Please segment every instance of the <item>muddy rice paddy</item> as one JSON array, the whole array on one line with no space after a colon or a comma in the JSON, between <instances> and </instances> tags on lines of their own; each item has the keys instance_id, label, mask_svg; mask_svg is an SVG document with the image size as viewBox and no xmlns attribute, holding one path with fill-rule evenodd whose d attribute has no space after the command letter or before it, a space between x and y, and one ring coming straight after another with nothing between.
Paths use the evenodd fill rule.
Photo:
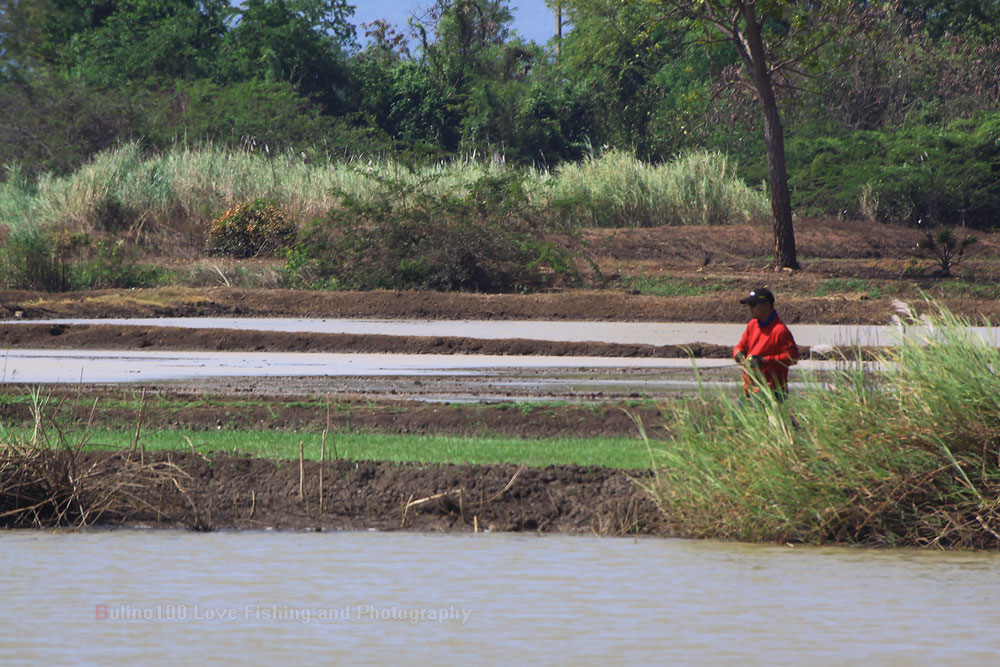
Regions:
<instances>
[{"instance_id":1,"label":"muddy rice paddy","mask_svg":"<svg viewBox=\"0 0 1000 667\"><path fill-rule=\"evenodd\" d=\"M0 291L0 317L18 324L0 324L0 342L9 350L101 350L121 353L184 351L251 353L426 354L579 357L629 360L632 369L562 371L555 384L535 394L524 387L553 377L551 371L519 371L516 377L497 372L419 377L405 374L273 377L106 384L83 382L42 388L69 419L113 426L134 421L137 396L164 396L173 407L159 407L150 399L142 409L144 428L262 429L289 430L330 428L403 434L554 436L627 436L635 427L621 408L637 411L654 437L666 433L657 401L670 400L666 382L691 380L643 366L642 359L718 360L717 379L736 385L736 369L727 365L732 343L692 339L653 344L436 335L430 336L171 328L122 323L40 324L31 321L74 318L213 317L373 318L383 320L430 320L607 322L670 322L743 324L747 312L737 301L752 286L767 285L779 296L778 308L788 325L888 325L893 320L895 298L907 299L917 311L928 308L919 298L927 289L952 311L973 320L1000 321L1000 300L988 295L1000 279L1000 234L980 234L975 257L964 266L957 285L938 281L926 266L914 275L912 253L920 230L837 221L803 221L797 228L803 272L773 272L758 258L768 254L767 234L758 228L593 230L585 234L602 281L626 288L574 289L525 296L420 292L312 292L232 287L171 287L58 294ZM350 528L471 530L490 525L500 530L670 534L669 522L659 516L634 482L636 473L562 466L541 470L507 466L436 466L347 461L327 462L323 512L319 512L318 463L306 461L303 478L297 462L278 463L222 455L206 458L189 452L166 455L176 470L169 488L183 488L172 517L150 499L141 513L105 516L110 523L220 527ZM33 417L23 400L12 400L32 388L6 378L0 418L5 425L30 424ZM638 280L668 280L685 294L657 296L626 287ZM129 466L115 453L82 453L91 466ZM627 377L620 387L587 388L596 376L607 382L609 373ZM540 398L548 403L544 408L525 407Z\"/></svg>"}]
</instances>

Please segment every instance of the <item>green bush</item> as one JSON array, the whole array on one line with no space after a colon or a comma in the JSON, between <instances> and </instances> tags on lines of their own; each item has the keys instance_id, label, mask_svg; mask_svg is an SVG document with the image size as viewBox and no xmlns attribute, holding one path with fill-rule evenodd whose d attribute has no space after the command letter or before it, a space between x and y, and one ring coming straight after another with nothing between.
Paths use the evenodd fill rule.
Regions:
<instances>
[{"instance_id":1,"label":"green bush","mask_svg":"<svg viewBox=\"0 0 1000 667\"><path fill-rule=\"evenodd\" d=\"M953 229L947 225L934 231L927 229L923 238L917 244L916 251L921 256L929 256L937 262L939 269L937 273L942 277L951 277L951 269L955 267L966 258L965 250L977 241L976 237L966 236L960 239L956 236Z\"/></svg>"},{"instance_id":2,"label":"green bush","mask_svg":"<svg viewBox=\"0 0 1000 667\"><path fill-rule=\"evenodd\" d=\"M95 228L102 230L110 234L117 234L129 230L140 218L139 214L130 207L126 206L117 198L111 195L107 195L95 202L91 209L89 217Z\"/></svg>"},{"instance_id":3,"label":"green bush","mask_svg":"<svg viewBox=\"0 0 1000 667\"><path fill-rule=\"evenodd\" d=\"M917 126L891 131L861 131L833 136L808 136L788 141L788 163L794 205L806 214L862 215L881 221L901 222L905 224L960 225L981 229L994 228L1000 220L1000 180L995 176L1000 164L1000 113L983 114L973 118L954 122L943 128Z\"/></svg>"},{"instance_id":4,"label":"green bush","mask_svg":"<svg viewBox=\"0 0 1000 667\"><path fill-rule=\"evenodd\" d=\"M568 252L541 238L533 218L520 172L509 171L481 176L466 188L446 189L434 186L441 176L432 174L417 178L370 173L377 184L374 192L362 198L340 190L341 204L331 208L325 219L312 222L304 238L288 256L286 281L313 284L324 282L352 289L423 289L498 292L539 289L561 281L578 281L575 263Z\"/></svg>"},{"instance_id":5,"label":"green bush","mask_svg":"<svg viewBox=\"0 0 1000 667\"><path fill-rule=\"evenodd\" d=\"M64 252L58 252L52 237L34 229L10 232L4 244L2 271L2 281L6 288L59 292L68 290L71 284L72 270L68 255Z\"/></svg>"},{"instance_id":6,"label":"green bush","mask_svg":"<svg viewBox=\"0 0 1000 667\"><path fill-rule=\"evenodd\" d=\"M300 242L285 251L285 264L279 272L281 286L292 289L313 290L333 290L340 289L342 285L339 280L332 275L331 265L326 256L326 245L322 243L304 243Z\"/></svg>"},{"instance_id":7,"label":"green bush","mask_svg":"<svg viewBox=\"0 0 1000 667\"><path fill-rule=\"evenodd\" d=\"M123 241L105 241L93 246L87 234L62 232L29 230L12 232L6 240L3 254L0 258L0 284L7 288L59 292L77 289L128 288L152 286L163 282L166 276L163 271L154 267L141 265L132 258Z\"/></svg>"},{"instance_id":8,"label":"green bush","mask_svg":"<svg viewBox=\"0 0 1000 667\"><path fill-rule=\"evenodd\" d=\"M275 201L268 199L257 199L251 202L238 204L228 209L213 222L208 234L208 249L211 254L245 258L272 254L294 244L297 233L294 223L290 221Z\"/></svg>"},{"instance_id":9,"label":"green bush","mask_svg":"<svg viewBox=\"0 0 1000 667\"><path fill-rule=\"evenodd\" d=\"M168 281L170 273L153 266L139 264L132 257L124 241L120 241L105 241L97 243L95 256L74 266L73 273L74 288L81 289L129 288L151 287Z\"/></svg>"}]
</instances>

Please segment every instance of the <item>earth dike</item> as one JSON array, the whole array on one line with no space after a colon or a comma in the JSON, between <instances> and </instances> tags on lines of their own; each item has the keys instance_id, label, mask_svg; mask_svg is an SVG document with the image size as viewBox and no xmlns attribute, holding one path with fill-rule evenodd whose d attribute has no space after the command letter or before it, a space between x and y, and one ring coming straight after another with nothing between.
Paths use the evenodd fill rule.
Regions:
<instances>
[{"instance_id":1,"label":"earth dike","mask_svg":"<svg viewBox=\"0 0 1000 667\"><path fill-rule=\"evenodd\" d=\"M650 473L577 466L549 466L416 464L342 460L310 461L272 461L244 456L132 450L110 452L10 447L9 442L0 461L3 483L0 493L0 525L11 528L81 527L85 526L178 527L201 531L241 529L324 530L407 530L483 532L492 531L583 533L600 535L659 534L665 529L660 512L640 484Z\"/></svg>"}]
</instances>

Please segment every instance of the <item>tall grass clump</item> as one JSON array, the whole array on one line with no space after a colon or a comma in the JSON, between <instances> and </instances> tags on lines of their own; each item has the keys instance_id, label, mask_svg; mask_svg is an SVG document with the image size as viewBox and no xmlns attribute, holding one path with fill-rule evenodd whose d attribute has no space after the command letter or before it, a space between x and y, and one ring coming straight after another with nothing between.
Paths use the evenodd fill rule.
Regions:
<instances>
[{"instance_id":1,"label":"tall grass clump","mask_svg":"<svg viewBox=\"0 0 1000 667\"><path fill-rule=\"evenodd\" d=\"M999 548L1000 544L1000 356L996 341L986 342L970 333L969 323L941 309L933 316L902 322L899 345L881 354L877 375L853 359L822 383L807 376L805 390L797 390L786 404L776 402L767 391L759 398L736 403L726 397L704 394L696 401L667 407L674 439L652 447L657 481L648 487L677 532L691 536L708 536L749 541L858 543L899 546L921 545Z\"/></svg>"},{"instance_id":2,"label":"tall grass clump","mask_svg":"<svg viewBox=\"0 0 1000 667\"><path fill-rule=\"evenodd\" d=\"M71 439L49 414L51 398L33 389L31 410L34 423L29 435L9 432L0 440L0 528L39 528L55 526L84 527L100 523L116 523L128 520L159 521L178 523L197 530L208 530L212 525L185 490L190 476L170 461L147 461L144 447L137 451L138 430L130 447L113 454L94 456L89 451L90 425Z\"/></svg>"},{"instance_id":3,"label":"tall grass clump","mask_svg":"<svg viewBox=\"0 0 1000 667\"><path fill-rule=\"evenodd\" d=\"M483 179L520 179L537 215L554 216L575 226L650 226L668 224L722 224L767 218L767 197L741 183L732 164L720 153L691 153L669 163L652 165L618 150L577 163L563 165L552 173L514 167L495 157L485 161L469 158L413 166L404 159L315 160L293 152L251 152L208 145L197 147L179 145L162 153L146 153L138 143L128 143L98 154L72 175L28 178L16 167L9 167L8 179L0 185L0 221L12 231L58 226L83 231L131 232L136 241L167 228L192 227L201 229L230 207L259 199L277 200L290 219L299 223L325 216L345 193L357 201L370 203L385 194L381 185L388 179L419 187L440 198L465 196Z\"/></svg>"},{"instance_id":4,"label":"tall grass clump","mask_svg":"<svg viewBox=\"0 0 1000 667\"><path fill-rule=\"evenodd\" d=\"M6 166L6 179L0 183L0 225L6 225L9 233L21 231L31 226L33 210L38 204L37 188L36 183L25 175L23 169L16 164Z\"/></svg>"},{"instance_id":5,"label":"tall grass clump","mask_svg":"<svg viewBox=\"0 0 1000 667\"><path fill-rule=\"evenodd\" d=\"M122 288L150 287L171 280L170 273L154 266L141 264L134 259L132 250L122 241L101 241L94 244L87 234L52 230L26 229L8 233L0 250L0 287L5 288L60 292L79 289Z\"/></svg>"},{"instance_id":6,"label":"tall grass clump","mask_svg":"<svg viewBox=\"0 0 1000 667\"><path fill-rule=\"evenodd\" d=\"M735 168L723 154L715 152L694 152L683 155L671 162L660 164L646 163L623 151L614 150L597 157L592 156L582 162L563 164L551 177L544 195L549 205L557 208L580 226L645 227L668 225L712 225L764 221L769 213L768 200L763 194L750 188L737 177Z\"/></svg>"},{"instance_id":7,"label":"tall grass clump","mask_svg":"<svg viewBox=\"0 0 1000 667\"><path fill-rule=\"evenodd\" d=\"M63 177L44 175L30 183L16 168L0 186L0 219L12 230L51 226L92 226L96 215L112 201L119 210L138 211L146 229L185 220L208 222L231 206L258 199L277 199L291 219L301 221L322 217L339 199L338 193L347 192L364 201L379 195L378 175L408 178L404 165L389 161L339 161L313 162L294 152L270 153L239 151L208 145L199 147L179 146L160 154L147 154L134 142L98 154L74 174ZM408 176L415 182L433 172L441 189L462 188L486 174L494 174L507 169L501 161L473 162L461 161L429 165Z\"/></svg>"},{"instance_id":8,"label":"tall grass clump","mask_svg":"<svg viewBox=\"0 0 1000 667\"><path fill-rule=\"evenodd\" d=\"M27 229L19 229L8 234L4 241L3 248L0 252L0 285L10 288L21 289L32 289L55 292L66 291L72 282L72 266L66 253L59 250L53 239L37 230Z\"/></svg>"}]
</instances>

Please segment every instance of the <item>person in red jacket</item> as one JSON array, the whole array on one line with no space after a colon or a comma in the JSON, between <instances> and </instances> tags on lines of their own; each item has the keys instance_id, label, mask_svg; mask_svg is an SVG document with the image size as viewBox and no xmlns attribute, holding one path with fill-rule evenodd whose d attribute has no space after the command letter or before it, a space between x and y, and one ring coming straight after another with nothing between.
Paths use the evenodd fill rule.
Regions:
<instances>
[{"instance_id":1,"label":"person in red jacket","mask_svg":"<svg viewBox=\"0 0 1000 667\"><path fill-rule=\"evenodd\" d=\"M751 377L751 373L760 373L767 385L781 401L787 396L788 368L798 362L798 348L790 331L782 321L774 307L774 297L771 291L765 288L757 288L739 302L749 306L752 317L733 353L735 361L744 368L744 393L750 395L760 388Z\"/></svg>"}]
</instances>

